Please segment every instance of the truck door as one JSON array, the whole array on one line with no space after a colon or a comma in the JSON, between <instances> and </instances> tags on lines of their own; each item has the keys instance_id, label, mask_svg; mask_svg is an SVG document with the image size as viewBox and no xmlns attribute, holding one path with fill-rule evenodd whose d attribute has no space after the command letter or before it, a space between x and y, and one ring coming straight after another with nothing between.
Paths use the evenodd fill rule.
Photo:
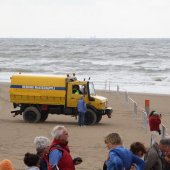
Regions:
<instances>
[{"instance_id":1,"label":"truck door","mask_svg":"<svg viewBox=\"0 0 170 170\"><path fill-rule=\"evenodd\" d=\"M84 88L85 90L85 85L75 84L74 82L70 82L68 83L67 94L67 107L77 107L77 103L80 98L81 95L85 95L84 92L85 92Z\"/></svg>"}]
</instances>

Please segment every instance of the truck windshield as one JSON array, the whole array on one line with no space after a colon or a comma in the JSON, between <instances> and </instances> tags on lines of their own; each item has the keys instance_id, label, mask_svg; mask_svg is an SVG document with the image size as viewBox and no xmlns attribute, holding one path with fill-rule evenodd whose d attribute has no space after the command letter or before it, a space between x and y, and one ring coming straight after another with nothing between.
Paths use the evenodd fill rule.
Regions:
<instances>
[{"instance_id":1,"label":"truck windshield","mask_svg":"<svg viewBox=\"0 0 170 170\"><path fill-rule=\"evenodd\" d=\"M89 82L89 88L90 96L95 96L96 94L95 93L94 84L91 82Z\"/></svg>"}]
</instances>

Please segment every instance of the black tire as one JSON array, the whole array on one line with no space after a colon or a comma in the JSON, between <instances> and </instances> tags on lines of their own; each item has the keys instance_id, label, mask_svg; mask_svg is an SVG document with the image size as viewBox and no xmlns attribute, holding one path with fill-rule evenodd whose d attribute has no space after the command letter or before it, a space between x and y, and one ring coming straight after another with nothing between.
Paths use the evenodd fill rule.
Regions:
<instances>
[{"instance_id":1,"label":"black tire","mask_svg":"<svg viewBox=\"0 0 170 170\"><path fill-rule=\"evenodd\" d=\"M101 121L102 117L102 115L97 115L97 118L96 123L99 123Z\"/></svg>"},{"instance_id":2,"label":"black tire","mask_svg":"<svg viewBox=\"0 0 170 170\"><path fill-rule=\"evenodd\" d=\"M89 109L87 109L87 112L85 114L85 124L88 125L92 125L96 123L97 118L96 114L93 110Z\"/></svg>"},{"instance_id":3,"label":"black tire","mask_svg":"<svg viewBox=\"0 0 170 170\"><path fill-rule=\"evenodd\" d=\"M31 107L28 107L24 110L23 115L24 122L25 121L31 123L35 123L39 122L41 118L41 114L39 110L35 107L33 106L29 106Z\"/></svg>"},{"instance_id":4,"label":"black tire","mask_svg":"<svg viewBox=\"0 0 170 170\"><path fill-rule=\"evenodd\" d=\"M46 112L42 112L41 115L40 122L44 122L48 117L48 113Z\"/></svg>"}]
</instances>

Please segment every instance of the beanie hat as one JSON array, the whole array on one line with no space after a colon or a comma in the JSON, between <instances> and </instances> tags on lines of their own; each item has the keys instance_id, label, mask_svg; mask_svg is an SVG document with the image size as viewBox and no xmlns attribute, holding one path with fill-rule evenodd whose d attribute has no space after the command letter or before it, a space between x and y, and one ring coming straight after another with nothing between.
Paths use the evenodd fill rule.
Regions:
<instances>
[{"instance_id":1,"label":"beanie hat","mask_svg":"<svg viewBox=\"0 0 170 170\"><path fill-rule=\"evenodd\" d=\"M0 164L0 170L14 170L13 165L12 167L12 162L10 160L6 159L5 159L1 161Z\"/></svg>"}]
</instances>

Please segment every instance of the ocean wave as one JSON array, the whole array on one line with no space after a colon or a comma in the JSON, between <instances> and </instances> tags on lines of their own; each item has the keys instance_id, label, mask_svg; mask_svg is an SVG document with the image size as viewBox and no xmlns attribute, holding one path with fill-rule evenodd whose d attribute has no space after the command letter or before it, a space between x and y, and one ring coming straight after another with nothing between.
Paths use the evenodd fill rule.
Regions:
<instances>
[{"instance_id":1,"label":"ocean wave","mask_svg":"<svg viewBox=\"0 0 170 170\"><path fill-rule=\"evenodd\" d=\"M146 61L137 61L133 63L136 65L146 64L148 62Z\"/></svg>"},{"instance_id":2,"label":"ocean wave","mask_svg":"<svg viewBox=\"0 0 170 170\"><path fill-rule=\"evenodd\" d=\"M152 77L152 80L157 81L163 81L167 79L169 77L156 76L157 77Z\"/></svg>"},{"instance_id":3,"label":"ocean wave","mask_svg":"<svg viewBox=\"0 0 170 170\"><path fill-rule=\"evenodd\" d=\"M27 73L29 72L33 72L35 71L21 68L0 68L0 71L3 72L23 72Z\"/></svg>"},{"instance_id":4,"label":"ocean wave","mask_svg":"<svg viewBox=\"0 0 170 170\"><path fill-rule=\"evenodd\" d=\"M89 39L0 39L0 72L18 72L52 74L60 74L73 73L73 72L86 77L92 76L94 80L99 80L104 81L109 79L116 83L117 82L121 84L138 86L143 85L153 86L160 85L164 87L170 86L170 67L169 69L170 61L170 40L157 40L133 39L135 40L127 39L97 39L93 40Z\"/></svg>"},{"instance_id":5,"label":"ocean wave","mask_svg":"<svg viewBox=\"0 0 170 170\"><path fill-rule=\"evenodd\" d=\"M42 67L42 69L39 67L35 68L35 67L30 69L28 68L8 68L6 67L2 68L1 66L0 71L3 72L16 72L31 73L37 73L35 72L40 73L42 72L43 73L52 71L50 72L54 72L52 70L48 69L43 69Z\"/></svg>"},{"instance_id":6,"label":"ocean wave","mask_svg":"<svg viewBox=\"0 0 170 170\"><path fill-rule=\"evenodd\" d=\"M170 72L170 68L164 68L150 67L144 67L138 66L140 67L129 67L130 69L136 72L151 73L166 73Z\"/></svg>"}]
</instances>

